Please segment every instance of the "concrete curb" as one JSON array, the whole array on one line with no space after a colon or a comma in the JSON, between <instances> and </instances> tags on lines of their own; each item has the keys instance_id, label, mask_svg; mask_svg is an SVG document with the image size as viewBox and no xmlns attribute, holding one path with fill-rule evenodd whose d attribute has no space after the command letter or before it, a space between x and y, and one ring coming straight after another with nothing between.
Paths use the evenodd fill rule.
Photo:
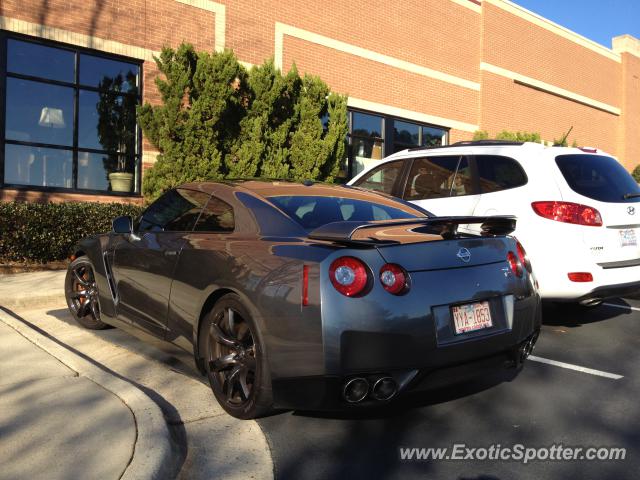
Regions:
<instances>
[{"instance_id":1,"label":"concrete curb","mask_svg":"<svg viewBox=\"0 0 640 480\"><path fill-rule=\"evenodd\" d=\"M165 478L166 474L165 468L171 465L171 458L172 454L169 431L160 408L147 395L131 384L107 372L65 348L46 336L38 332L0 308L0 320L67 366L97 384L116 395L131 411L135 419L137 435L131 459L121 478L125 480Z\"/></svg>"},{"instance_id":2,"label":"concrete curb","mask_svg":"<svg viewBox=\"0 0 640 480\"><path fill-rule=\"evenodd\" d=\"M2 306L11 310L16 309L31 309L45 307L52 305L65 304L64 293L53 293L46 295L40 295L15 297L7 299L2 299Z\"/></svg>"}]
</instances>

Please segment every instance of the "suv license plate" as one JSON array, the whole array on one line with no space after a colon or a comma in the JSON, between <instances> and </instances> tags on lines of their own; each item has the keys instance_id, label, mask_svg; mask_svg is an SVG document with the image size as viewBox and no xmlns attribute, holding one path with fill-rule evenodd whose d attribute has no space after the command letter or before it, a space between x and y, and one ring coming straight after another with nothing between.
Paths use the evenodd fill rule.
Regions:
<instances>
[{"instance_id":1,"label":"suv license plate","mask_svg":"<svg viewBox=\"0 0 640 480\"><path fill-rule=\"evenodd\" d=\"M636 237L635 230L631 229L625 230L619 230L620 240L620 247L631 246L637 246L637 241Z\"/></svg>"},{"instance_id":2,"label":"suv license plate","mask_svg":"<svg viewBox=\"0 0 640 480\"><path fill-rule=\"evenodd\" d=\"M469 332L491 327L492 326L492 322L489 305L487 301L456 306L452 306L451 310L454 321L455 329L455 333L458 334Z\"/></svg>"}]
</instances>

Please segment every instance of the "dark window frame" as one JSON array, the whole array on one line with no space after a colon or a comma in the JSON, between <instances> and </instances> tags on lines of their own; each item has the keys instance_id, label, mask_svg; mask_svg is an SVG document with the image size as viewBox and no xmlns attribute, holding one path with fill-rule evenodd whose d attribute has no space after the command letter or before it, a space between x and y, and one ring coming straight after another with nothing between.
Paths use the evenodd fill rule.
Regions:
<instances>
[{"instance_id":1,"label":"dark window frame","mask_svg":"<svg viewBox=\"0 0 640 480\"><path fill-rule=\"evenodd\" d=\"M382 157L380 161L384 161L387 156L391 155L395 144L400 142L396 142L394 131L394 126L396 121L414 124L420 126L420 135L422 135L422 127L436 128L445 132L445 141L442 146L450 145L450 128L386 114L378 112L358 108L348 107L348 123L347 144L348 148L347 169L347 179L354 178L354 166L353 139L366 139L370 140L375 138L353 134L353 113L358 113L377 116L382 118L382 137L375 139L381 141L382 145ZM406 148L412 148L408 144Z\"/></svg>"},{"instance_id":2,"label":"dark window frame","mask_svg":"<svg viewBox=\"0 0 640 480\"><path fill-rule=\"evenodd\" d=\"M78 174L78 152L86 152L96 154L118 154L105 150L78 147L78 120L80 91L100 92L100 88L79 84L79 71L80 55L85 54L106 59L135 64L139 67L137 102L139 106L143 98L143 61L135 58L93 50L89 48L75 46L55 41L7 31L0 29L0 189L10 189L22 191L36 191L50 193L76 193L90 195L99 195L117 197L141 197L142 177L142 133L137 121L135 135L135 151L133 155L137 177L133 192L117 192L106 190L85 189L77 188ZM45 84L74 88L73 129L73 146L52 145L44 143L13 140L6 140L6 110L7 78L13 78ZM72 188L61 187L15 184L5 183L5 144L28 146L36 148L49 148L70 151L73 159ZM35 76L8 72L8 43L9 39L70 51L75 53L74 66L74 83L43 78ZM132 95L126 93L122 95Z\"/></svg>"}]
</instances>

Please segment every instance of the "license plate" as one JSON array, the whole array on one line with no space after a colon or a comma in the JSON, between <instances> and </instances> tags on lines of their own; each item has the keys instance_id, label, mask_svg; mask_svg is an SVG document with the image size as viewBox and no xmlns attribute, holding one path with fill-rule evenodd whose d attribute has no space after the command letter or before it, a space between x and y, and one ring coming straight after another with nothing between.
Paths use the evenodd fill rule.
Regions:
<instances>
[{"instance_id":1,"label":"license plate","mask_svg":"<svg viewBox=\"0 0 640 480\"><path fill-rule=\"evenodd\" d=\"M475 303L456 306L451 307L452 314L454 321L455 329L455 333L458 334L469 332L491 327L492 326L492 322L489 305L487 301Z\"/></svg>"},{"instance_id":2,"label":"license plate","mask_svg":"<svg viewBox=\"0 0 640 480\"><path fill-rule=\"evenodd\" d=\"M619 230L620 239L620 243L621 247L630 246L637 246L637 242L635 230L631 229L625 230Z\"/></svg>"}]
</instances>

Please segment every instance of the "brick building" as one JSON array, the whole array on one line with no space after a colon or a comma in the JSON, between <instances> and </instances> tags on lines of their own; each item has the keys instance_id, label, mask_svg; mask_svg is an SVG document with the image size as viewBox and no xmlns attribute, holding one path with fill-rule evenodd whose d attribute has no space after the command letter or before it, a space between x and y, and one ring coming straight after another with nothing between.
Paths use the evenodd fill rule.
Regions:
<instances>
[{"instance_id":1,"label":"brick building","mask_svg":"<svg viewBox=\"0 0 640 480\"><path fill-rule=\"evenodd\" d=\"M163 45L176 46L185 39L201 50L233 49L240 60L250 66L271 57L285 71L295 62L301 72L317 73L335 90L350 95L349 173L407 146L453 142L471 138L475 130L486 130L492 135L503 129L539 132L547 142L559 137L573 125L571 137L582 145L596 146L618 157L631 170L640 160L640 41L628 35L614 38L610 50L506 0L433 0L393 2L342 1L326 2L259 0L100 0L1 0L0 5L0 199L57 200L115 199L139 201L141 171L155 160L155 151L141 136L131 113L136 103L159 100L154 80L158 73L152 57ZM125 173L123 179L108 176L114 172Z\"/></svg>"}]
</instances>

